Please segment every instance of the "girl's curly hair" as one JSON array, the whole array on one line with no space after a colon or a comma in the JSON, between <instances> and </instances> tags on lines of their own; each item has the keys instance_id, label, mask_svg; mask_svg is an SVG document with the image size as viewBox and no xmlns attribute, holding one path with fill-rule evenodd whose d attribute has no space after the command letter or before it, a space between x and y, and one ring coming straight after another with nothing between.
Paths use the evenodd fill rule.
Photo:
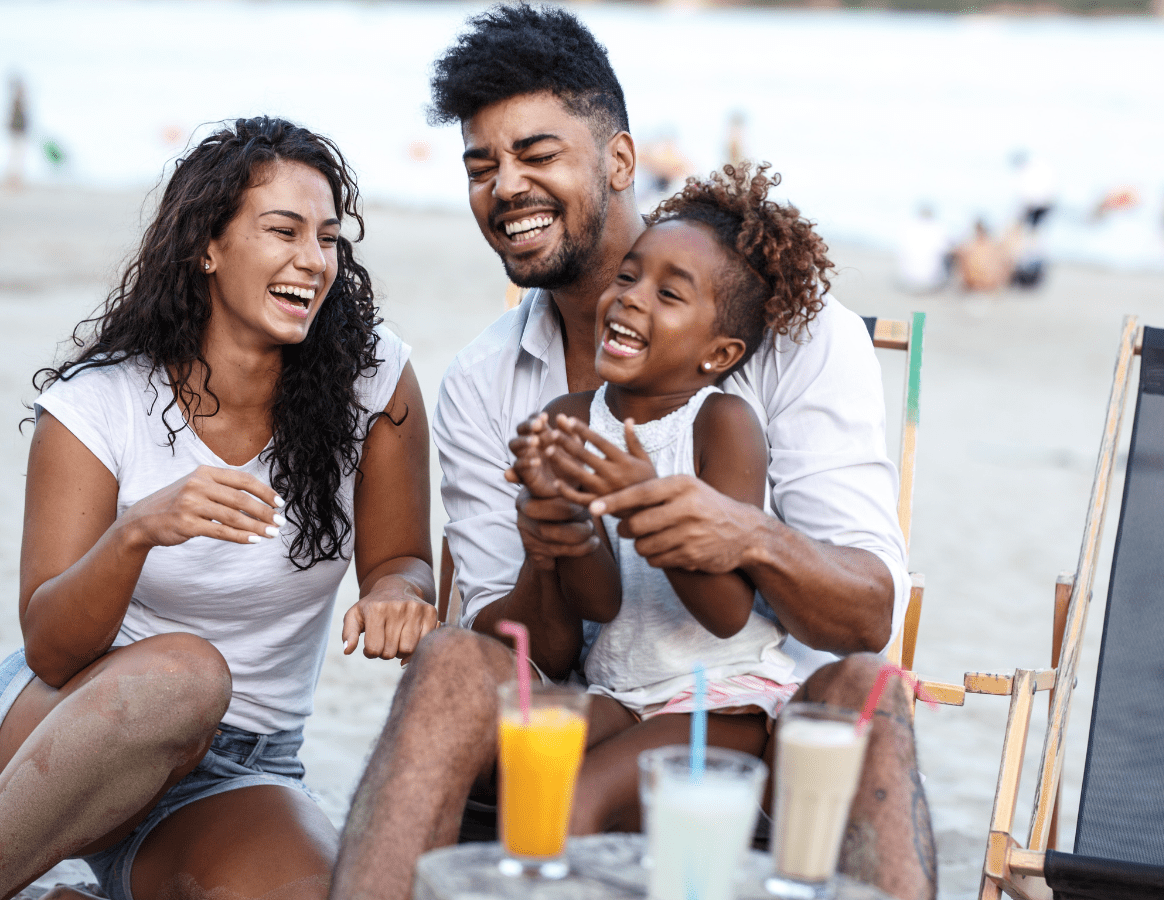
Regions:
<instances>
[{"instance_id":1,"label":"girl's curly hair","mask_svg":"<svg viewBox=\"0 0 1164 900\"><path fill-rule=\"evenodd\" d=\"M156 403L160 394L167 400L163 412L172 449L178 432L190 426L182 411L198 409L197 415L213 415L219 406L202 342L211 316L211 298L202 265L211 240L221 237L239 209L246 189L271 176L273 164L281 161L305 163L328 179L338 217L349 216L358 224L357 242L365 234L355 177L333 141L279 118L240 119L204 139L178 163L137 251L99 313L75 327L72 337L77 353L57 368L42 368L32 380L39 392L84 371L137 359L150 366L149 382ZM356 379L377 369L377 318L369 274L354 258L352 242L341 236L337 249L339 271L303 343L285 346L272 411L273 440L259 458L270 466L271 484L288 503L282 512L296 528L288 557L297 568L308 569L318 561L340 558L354 525L338 494L343 479L358 469L361 442L368 430L360 421L368 412L356 398ZM177 406L179 416L165 416Z\"/></svg>"},{"instance_id":2,"label":"girl's curly hair","mask_svg":"<svg viewBox=\"0 0 1164 900\"><path fill-rule=\"evenodd\" d=\"M770 164L760 163L753 175L747 162L738 166L726 165L703 180L690 177L681 192L661 202L645 219L648 226L669 221L695 221L710 227L721 245L742 264L725 268L717 282L717 331L745 341L745 353L732 371L742 366L758 348L766 333L797 337L823 307L823 295L832 287L827 273L835 267L826 255L828 246L796 208L765 199L769 190L779 184L779 174L767 175Z\"/></svg>"}]
</instances>

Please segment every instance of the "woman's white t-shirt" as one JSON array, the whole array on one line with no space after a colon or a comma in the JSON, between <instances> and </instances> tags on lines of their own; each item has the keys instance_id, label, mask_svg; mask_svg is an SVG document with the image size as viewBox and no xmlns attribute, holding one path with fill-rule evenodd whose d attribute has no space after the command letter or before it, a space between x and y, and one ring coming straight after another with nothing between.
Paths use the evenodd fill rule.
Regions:
<instances>
[{"instance_id":1,"label":"woman's white t-shirt","mask_svg":"<svg viewBox=\"0 0 1164 900\"><path fill-rule=\"evenodd\" d=\"M347 568L354 543L350 534L340 559L320 561L307 570L296 569L286 555L295 531L289 523L280 536L246 546L199 536L175 547L155 547L149 552L113 646L119 647L158 633L189 632L210 641L227 660L233 680L233 696L223 722L259 734L298 728L311 711L338 585ZM270 466L256 458L241 466L227 466L187 427L177 431L172 449L163 415L171 390L157 373L150 386L148 365L130 360L116 366L88 369L68 380L59 380L35 401L35 415L47 410L84 444L118 480L118 517L135 503L204 465L240 470L270 484ZM372 375L357 378L356 395L368 412L358 425L362 434L371 416L387 408L411 349L391 333L380 327L377 354L382 362ZM350 516L353 507L354 473L343 478L339 497ZM182 426L181 413L174 407L164 417L177 428Z\"/></svg>"}]
</instances>

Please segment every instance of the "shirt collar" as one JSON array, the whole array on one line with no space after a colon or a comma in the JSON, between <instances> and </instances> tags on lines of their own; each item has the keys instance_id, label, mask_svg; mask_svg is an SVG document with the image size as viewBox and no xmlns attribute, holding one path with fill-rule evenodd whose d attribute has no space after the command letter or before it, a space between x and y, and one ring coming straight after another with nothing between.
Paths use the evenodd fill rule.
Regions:
<instances>
[{"instance_id":1,"label":"shirt collar","mask_svg":"<svg viewBox=\"0 0 1164 900\"><path fill-rule=\"evenodd\" d=\"M523 302L529 307L521 339L521 349L543 362L549 358L552 347L561 342L561 330L559 316L551 298L550 292L539 288L533 288Z\"/></svg>"}]
</instances>

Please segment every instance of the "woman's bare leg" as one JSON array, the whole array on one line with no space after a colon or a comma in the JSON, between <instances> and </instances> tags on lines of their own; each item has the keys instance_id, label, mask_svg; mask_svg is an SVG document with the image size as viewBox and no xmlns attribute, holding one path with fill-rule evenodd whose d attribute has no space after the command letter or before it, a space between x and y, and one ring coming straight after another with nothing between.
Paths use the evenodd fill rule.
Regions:
<instances>
[{"instance_id":1,"label":"woman's bare leg","mask_svg":"<svg viewBox=\"0 0 1164 900\"><path fill-rule=\"evenodd\" d=\"M642 751L672 744L688 744L690 736L690 714L663 714L634 725L593 746L587 751L580 774L570 826L570 834L588 834L606 831L639 831L641 816L638 789L638 756ZM737 750L759 756L767 738L766 721L763 715L720 715L712 713L708 717L708 740L710 745Z\"/></svg>"},{"instance_id":2,"label":"woman's bare leg","mask_svg":"<svg viewBox=\"0 0 1164 900\"><path fill-rule=\"evenodd\" d=\"M57 691L36 678L25 688L0 727L0 897L8 898L64 858L102 850L124 837L144 818L158 796L196 766L212 741L216 727L229 703L231 683L226 663L210 643L185 633L153 637L106 654Z\"/></svg>"},{"instance_id":3,"label":"woman's bare leg","mask_svg":"<svg viewBox=\"0 0 1164 900\"><path fill-rule=\"evenodd\" d=\"M339 847L339 835L319 807L304 794L290 787L263 785L224 792L183 807L153 829L138 852L131 875L134 897L170 900L246 900L262 897L266 900L325 900Z\"/></svg>"}]
</instances>

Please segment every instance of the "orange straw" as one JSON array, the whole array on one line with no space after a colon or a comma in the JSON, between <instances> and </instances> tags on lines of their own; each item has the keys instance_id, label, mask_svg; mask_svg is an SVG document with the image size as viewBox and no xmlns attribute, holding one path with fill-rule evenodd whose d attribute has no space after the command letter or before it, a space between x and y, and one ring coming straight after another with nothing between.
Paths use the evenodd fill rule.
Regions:
<instances>
[{"instance_id":1,"label":"orange straw","mask_svg":"<svg viewBox=\"0 0 1164 900\"><path fill-rule=\"evenodd\" d=\"M529 668L529 636L528 629L521 623L509 620L500 620L496 626L496 630L513 638L515 644L516 666L516 675L518 686L519 701L523 724L528 724L530 718L531 690Z\"/></svg>"},{"instance_id":2,"label":"orange straw","mask_svg":"<svg viewBox=\"0 0 1164 900\"><path fill-rule=\"evenodd\" d=\"M909 684L914 694L932 709L937 709L937 701L920 684L914 675L904 670L895 664L886 662L881 668L869 695L856 727L857 732L861 733L866 729L874 714L882 694L891 676L896 675Z\"/></svg>"}]
</instances>

